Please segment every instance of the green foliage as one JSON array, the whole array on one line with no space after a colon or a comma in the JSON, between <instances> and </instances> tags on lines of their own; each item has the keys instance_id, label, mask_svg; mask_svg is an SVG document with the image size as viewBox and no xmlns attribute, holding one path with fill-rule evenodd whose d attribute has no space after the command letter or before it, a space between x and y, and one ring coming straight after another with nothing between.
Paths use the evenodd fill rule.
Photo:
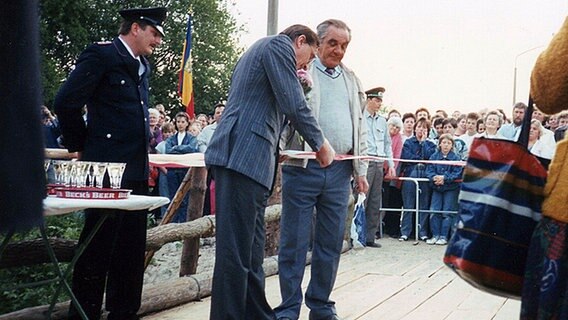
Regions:
<instances>
[{"instance_id":1,"label":"green foliage","mask_svg":"<svg viewBox=\"0 0 568 320\"><path fill-rule=\"evenodd\" d=\"M227 96L232 70L242 50L238 45L238 38L243 29L230 14L230 4L228 0L88 0L79 1L69 0L42 0L40 7L42 74L45 104L51 106L58 89L72 68L77 57L88 44L99 41L109 41L116 37L120 19L117 12L122 8L158 6L168 7L168 17L164 24L166 35L161 46L149 58L153 66L153 72L150 81L150 104L163 103L172 114L183 108L177 95L178 75L185 36L188 13L193 16L192 41L193 88L196 113L211 113L215 103L225 100Z\"/></svg>"},{"instance_id":2,"label":"green foliage","mask_svg":"<svg viewBox=\"0 0 568 320\"><path fill-rule=\"evenodd\" d=\"M52 296L56 289L57 283L51 283L51 284L15 290L0 290L0 314L11 312L25 308L39 305L50 304ZM40 281L55 278L56 272L52 264L15 268L0 269L0 287L3 288L10 287L10 288L36 281ZM48 237L62 237L68 239L78 239L83 223L82 214L78 213L76 214L57 217L48 217L46 221ZM12 242L24 240L28 240L40 238L39 230L35 229L29 232L21 234L17 234L13 237ZM58 302L64 301L70 298L62 292L59 297ZM60 263L63 270L67 269L67 263Z\"/></svg>"},{"instance_id":3,"label":"green foliage","mask_svg":"<svg viewBox=\"0 0 568 320\"><path fill-rule=\"evenodd\" d=\"M0 291L0 314L8 313L30 307L41 305L45 305L51 303L51 298L56 289L56 284L55 282L48 285L44 285L31 288L24 288L24 289ZM43 265L39 266L26 267L7 269L0 269L0 278L3 285L17 286L26 284L35 281L51 279L55 278L56 273L52 265ZM59 297L58 302L70 299L66 294L62 292ZM66 268L66 264L61 264L63 268Z\"/></svg>"},{"instance_id":4,"label":"green foliage","mask_svg":"<svg viewBox=\"0 0 568 320\"><path fill-rule=\"evenodd\" d=\"M237 59L243 50L237 47L238 35L243 31L242 27L238 27L235 21L220 3L216 11L217 2L210 0L198 0L193 3L194 21L193 45L195 49L192 53L193 61L194 87L201 91L196 91L195 102L196 110L205 111L213 111L212 107L215 103L225 99L228 92L231 74ZM217 43L210 43L209 39L218 39Z\"/></svg>"}]
</instances>

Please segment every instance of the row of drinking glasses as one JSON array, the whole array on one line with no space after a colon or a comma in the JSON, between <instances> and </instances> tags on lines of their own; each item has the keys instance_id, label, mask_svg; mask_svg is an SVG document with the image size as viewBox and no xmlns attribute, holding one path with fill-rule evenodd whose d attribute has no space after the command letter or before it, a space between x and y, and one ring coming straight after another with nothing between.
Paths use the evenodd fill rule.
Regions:
<instances>
[{"instance_id":1,"label":"row of drinking glasses","mask_svg":"<svg viewBox=\"0 0 568 320\"><path fill-rule=\"evenodd\" d=\"M89 187L102 188L105 172L108 172L111 188L116 189L120 189L122 178L126 165L125 163L99 162L79 161L73 160L69 161L63 160L52 160L46 159L44 163L44 167L46 174L50 166L52 167L55 175L55 184L62 185L66 187L73 187L82 188Z\"/></svg>"}]
</instances>

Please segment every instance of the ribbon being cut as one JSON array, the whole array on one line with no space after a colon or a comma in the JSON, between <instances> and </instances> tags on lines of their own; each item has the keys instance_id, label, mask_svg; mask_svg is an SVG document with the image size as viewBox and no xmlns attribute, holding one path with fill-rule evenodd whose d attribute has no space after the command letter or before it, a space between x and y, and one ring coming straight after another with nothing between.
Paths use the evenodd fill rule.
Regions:
<instances>
[{"instance_id":1,"label":"ribbon being cut","mask_svg":"<svg viewBox=\"0 0 568 320\"><path fill-rule=\"evenodd\" d=\"M203 153L192 153L190 154L150 154L149 157L150 165L158 167L172 167L176 168L191 167L205 167ZM280 153L280 155L299 159L315 159L315 152L311 152L292 150L285 150ZM388 160L388 158L372 156L358 156L339 154L335 156L335 161L359 159L373 161L383 161ZM394 161L422 163L429 164L438 164L462 166L466 165L464 161L423 161L403 159L393 159Z\"/></svg>"},{"instance_id":2,"label":"ribbon being cut","mask_svg":"<svg viewBox=\"0 0 568 320\"><path fill-rule=\"evenodd\" d=\"M452 165L459 166L465 166L466 162L464 161L457 161L435 160L416 160L404 159L392 158L393 161L413 163L434 164ZM299 159L315 159L315 152L311 152L294 150L285 150L280 152L280 155ZM342 154L337 154L335 158L336 161L357 159L373 161L384 161L392 159L390 158L374 156L358 156Z\"/></svg>"},{"instance_id":3,"label":"ribbon being cut","mask_svg":"<svg viewBox=\"0 0 568 320\"><path fill-rule=\"evenodd\" d=\"M149 154L149 159L150 165L157 167L179 168L196 167L205 167L204 157L204 153L190 153L186 154Z\"/></svg>"}]
</instances>

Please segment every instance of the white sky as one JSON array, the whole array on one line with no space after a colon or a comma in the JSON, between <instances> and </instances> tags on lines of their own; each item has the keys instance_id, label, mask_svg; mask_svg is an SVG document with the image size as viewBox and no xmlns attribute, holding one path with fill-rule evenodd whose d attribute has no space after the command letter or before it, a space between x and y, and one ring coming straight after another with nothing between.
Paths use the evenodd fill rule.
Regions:
<instances>
[{"instance_id":1,"label":"white sky","mask_svg":"<svg viewBox=\"0 0 568 320\"><path fill-rule=\"evenodd\" d=\"M305 24L313 29L326 18L337 18L346 22L352 30L352 39L343 62L357 73L366 89L383 85L386 89L384 104L404 112L413 111L419 107L427 107L431 112L440 108L448 111L459 110L466 112L500 107L509 113L513 102L513 84L515 61L517 59L517 101L526 101L528 96L530 72L538 55L562 24L568 12L568 0L350 0L279 0L279 12L278 31L296 23ZM248 47L256 40L266 35L268 0L234 0L236 21L245 24L249 33L242 37L242 43ZM518 55L525 51L539 46L543 47Z\"/></svg>"}]
</instances>

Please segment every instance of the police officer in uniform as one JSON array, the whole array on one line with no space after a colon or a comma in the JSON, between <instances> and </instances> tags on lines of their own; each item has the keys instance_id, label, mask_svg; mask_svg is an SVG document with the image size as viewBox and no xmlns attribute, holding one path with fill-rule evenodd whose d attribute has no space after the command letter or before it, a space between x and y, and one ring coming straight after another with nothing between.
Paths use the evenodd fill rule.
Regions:
<instances>
[{"instance_id":1,"label":"police officer in uniform","mask_svg":"<svg viewBox=\"0 0 568 320\"><path fill-rule=\"evenodd\" d=\"M363 114L367 124L367 154L373 156L387 158L388 172L388 176L395 176L392 147L391 149L391 140L387 124L387 120L380 114L385 89L382 87L377 87L366 91L367 98L365 110ZM375 235L381 222L380 211L382 204L383 171L384 161L370 161L367 172L367 180L369 184L369 189L365 203L366 225L366 246L372 248L381 248L380 244L375 242Z\"/></svg>"},{"instance_id":2,"label":"police officer in uniform","mask_svg":"<svg viewBox=\"0 0 568 320\"><path fill-rule=\"evenodd\" d=\"M54 105L60 120L60 124L66 147L71 152L79 152L80 160L106 162L123 162L127 164L122 181L122 188L131 189L133 194L148 195L148 146L149 136L148 113L148 98L150 66L145 56L150 55L161 43L164 33L162 24L166 17L166 7L121 10L122 21L118 37L111 42L90 45L78 58L75 68L57 94ZM130 211L90 209L85 211L85 223L79 242L82 243L102 216L107 215L106 220L76 264L73 275L72 288L87 316L91 320L100 318L102 301L106 286L106 308L109 312L108 319L138 319L137 312L140 306L143 282L147 211ZM81 318L73 304L69 311L69 319ZM87 125L83 119L81 111L86 104L88 111Z\"/></svg>"}]
</instances>

